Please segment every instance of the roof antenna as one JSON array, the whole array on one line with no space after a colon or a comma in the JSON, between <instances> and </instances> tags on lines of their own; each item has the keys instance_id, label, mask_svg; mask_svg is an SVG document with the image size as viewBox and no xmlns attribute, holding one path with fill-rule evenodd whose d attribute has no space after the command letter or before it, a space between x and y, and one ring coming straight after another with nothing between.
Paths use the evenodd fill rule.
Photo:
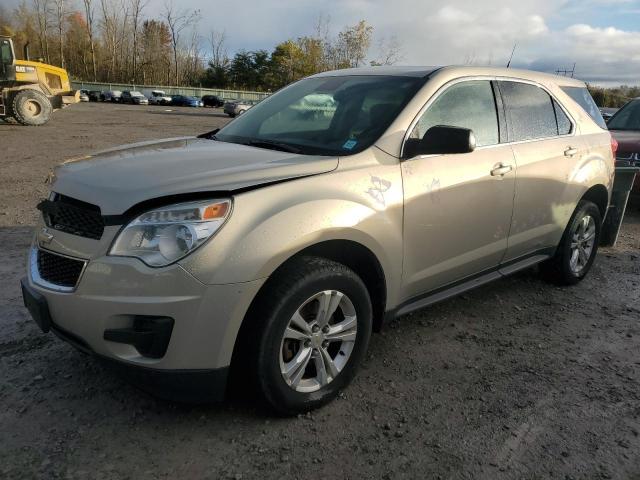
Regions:
<instances>
[{"instance_id":1,"label":"roof antenna","mask_svg":"<svg viewBox=\"0 0 640 480\"><path fill-rule=\"evenodd\" d=\"M512 60L517 46L517 42L516 42L513 47L509 60L507 64L506 68L510 68L510 65Z\"/></svg>"}]
</instances>

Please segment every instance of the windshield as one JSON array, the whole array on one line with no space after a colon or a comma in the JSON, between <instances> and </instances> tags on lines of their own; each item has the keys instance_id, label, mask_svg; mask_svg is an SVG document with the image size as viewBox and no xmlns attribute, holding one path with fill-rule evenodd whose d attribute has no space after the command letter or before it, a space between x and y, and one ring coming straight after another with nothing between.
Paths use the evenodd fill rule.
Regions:
<instances>
[{"instance_id":1,"label":"windshield","mask_svg":"<svg viewBox=\"0 0 640 480\"><path fill-rule=\"evenodd\" d=\"M308 78L295 83L262 101L232 122L215 135L216 140L235 143L253 144L267 148L275 146L286 147L304 154L333 155L350 155L366 149L375 142L424 83L425 78L393 76L345 76Z\"/></svg>"},{"instance_id":2,"label":"windshield","mask_svg":"<svg viewBox=\"0 0 640 480\"><path fill-rule=\"evenodd\" d=\"M608 128L611 130L635 130L640 131L640 100L632 100L623 107L608 121Z\"/></svg>"}]
</instances>

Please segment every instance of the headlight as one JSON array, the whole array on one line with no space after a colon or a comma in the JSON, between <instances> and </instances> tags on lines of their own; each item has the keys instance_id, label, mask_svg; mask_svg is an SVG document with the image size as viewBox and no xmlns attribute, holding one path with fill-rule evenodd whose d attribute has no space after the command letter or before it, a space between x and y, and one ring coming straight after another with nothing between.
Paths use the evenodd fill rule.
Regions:
<instances>
[{"instance_id":1,"label":"headlight","mask_svg":"<svg viewBox=\"0 0 640 480\"><path fill-rule=\"evenodd\" d=\"M166 266L186 256L205 242L223 225L231 210L231 199L193 202L171 205L149 211L141 215L128 224L120 233L111 247L109 254L115 256L137 257L148 265L155 267Z\"/></svg>"}]
</instances>

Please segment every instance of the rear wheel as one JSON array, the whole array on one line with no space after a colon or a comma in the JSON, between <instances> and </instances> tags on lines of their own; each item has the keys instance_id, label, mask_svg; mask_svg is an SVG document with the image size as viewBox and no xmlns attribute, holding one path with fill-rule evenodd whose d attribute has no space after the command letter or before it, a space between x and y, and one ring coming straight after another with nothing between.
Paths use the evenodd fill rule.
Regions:
<instances>
[{"instance_id":1,"label":"rear wheel","mask_svg":"<svg viewBox=\"0 0 640 480\"><path fill-rule=\"evenodd\" d=\"M582 200L578 205L565 231L555 256L541 265L542 271L549 280L561 285L572 285L578 283L586 276L592 265L597 253L601 231L602 217L599 209L593 202Z\"/></svg>"},{"instance_id":2,"label":"rear wheel","mask_svg":"<svg viewBox=\"0 0 640 480\"><path fill-rule=\"evenodd\" d=\"M371 332L372 310L368 291L360 278L351 270L342 264L315 257L300 257L283 268L271 281L252 310L250 321L252 326L248 353L251 359L248 370L254 374L254 383L262 397L277 412L288 415L308 411L327 403L349 384L366 352Z\"/></svg>"},{"instance_id":3,"label":"rear wheel","mask_svg":"<svg viewBox=\"0 0 640 480\"><path fill-rule=\"evenodd\" d=\"M45 95L38 91L34 90L22 90L14 95L11 108L12 114L17 121L23 125L34 126L42 125L48 122L53 111L53 108L50 101Z\"/></svg>"}]
</instances>

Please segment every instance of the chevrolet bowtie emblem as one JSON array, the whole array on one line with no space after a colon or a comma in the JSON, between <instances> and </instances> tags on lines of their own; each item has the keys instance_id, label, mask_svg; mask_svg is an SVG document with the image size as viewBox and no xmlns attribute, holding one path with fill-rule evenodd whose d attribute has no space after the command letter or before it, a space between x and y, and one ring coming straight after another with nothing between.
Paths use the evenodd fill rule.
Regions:
<instances>
[{"instance_id":1,"label":"chevrolet bowtie emblem","mask_svg":"<svg viewBox=\"0 0 640 480\"><path fill-rule=\"evenodd\" d=\"M49 244L55 236L53 234L49 232L47 228L43 228L38 234L38 240L39 244Z\"/></svg>"}]
</instances>

